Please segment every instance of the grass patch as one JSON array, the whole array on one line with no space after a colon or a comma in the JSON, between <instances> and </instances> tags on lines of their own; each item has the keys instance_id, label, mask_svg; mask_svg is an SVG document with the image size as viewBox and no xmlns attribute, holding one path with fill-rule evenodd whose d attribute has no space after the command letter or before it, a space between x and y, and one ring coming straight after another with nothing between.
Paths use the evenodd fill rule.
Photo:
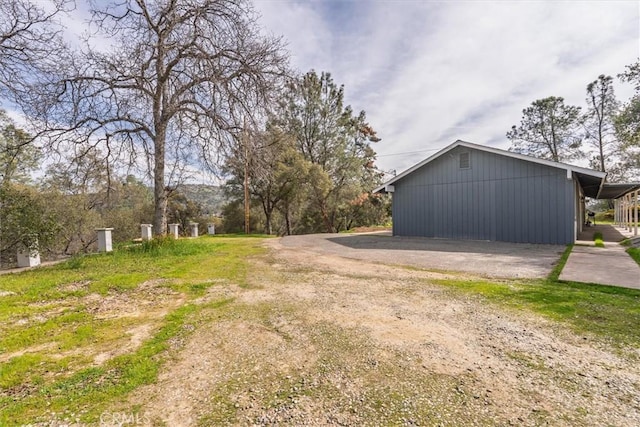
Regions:
<instances>
[{"instance_id":1,"label":"grass patch","mask_svg":"<svg viewBox=\"0 0 640 427\"><path fill-rule=\"evenodd\" d=\"M525 309L566 324L579 335L594 335L606 342L619 348L629 346L640 347L640 330L636 327L640 322L640 291L632 289L568 282L559 282L552 279L542 280L494 282L489 281L461 280L437 280L436 282L463 292L480 295L492 302L516 309Z\"/></svg>"},{"instance_id":2,"label":"grass patch","mask_svg":"<svg viewBox=\"0 0 640 427\"><path fill-rule=\"evenodd\" d=\"M595 233L594 234L594 238L595 246L598 247L605 247L603 239L603 236L601 232L597 232Z\"/></svg>"},{"instance_id":3,"label":"grass patch","mask_svg":"<svg viewBox=\"0 0 640 427\"><path fill-rule=\"evenodd\" d=\"M553 282L558 281L560 275L570 255L574 245L568 245L558 261L547 278L549 281Z\"/></svg>"},{"instance_id":4,"label":"grass patch","mask_svg":"<svg viewBox=\"0 0 640 427\"><path fill-rule=\"evenodd\" d=\"M636 262L639 266L640 264L640 248L636 247L631 247L626 250L626 251Z\"/></svg>"},{"instance_id":5,"label":"grass patch","mask_svg":"<svg viewBox=\"0 0 640 427\"><path fill-rule=\"evenodd\" d=\"M156 240L104 254L77 256L55 266L3 276L0 286L3 295L0 299L0 425L6 426L79 420L88 423L97 423L101 412L139 386L155 381L160 368L169 355L169 343L174 338L189 334L195 328L186 326L194 322L201 310L221 309L229 300L202 305L190 303L217 283L236 283L246 287L249 258L264 252L260 245L261 239L253 237L204 237L198 239ZM105 351L117 350L131 339L131 331L148 324L150 334L140 343L106 358L103 363L96 365L94 359ZM167 313L153 318L145 314L163 308Z\"/></svg>"}]
</instances>

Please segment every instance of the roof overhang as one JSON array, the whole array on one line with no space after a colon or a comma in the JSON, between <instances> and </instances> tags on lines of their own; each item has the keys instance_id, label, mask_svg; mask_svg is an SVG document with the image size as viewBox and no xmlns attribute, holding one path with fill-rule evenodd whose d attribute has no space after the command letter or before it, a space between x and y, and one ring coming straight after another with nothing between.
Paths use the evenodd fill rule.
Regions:
<instances>
[{"instance_id":1,"label":"roof overhang","mask_svg":"<svg viewBox=\"0 0 640 427\"><path fill-rule=\"evenodd\" d=\"M585 195L592 198L597 198L598 194L606 176L606 173L563 163L550 161L496 148L479 145L460 140L458 140L424 160L411 167L373 190L373 193L384 193L388 191L385 189L404 177L450 151L458 147L463 147L495 154L560 169L566 170L569 178L574 174L584 189Z\"/></svg>"},{"instance_id":2,"label":"roof overhang","mask_svg":"<svg viewBox=\"0 0 640 427\"><path fill-rule=\"evenodd\" d=\"M592 175L579 172L574 172L575 176L583 190L584 195L587 197L596 199L604 185L604 177L600 177Z\"/></svg>"},{"instance_id":3,"label":"roof overhang","mask_svg":"<svg viewBox=\"0 0 640 427\"><path fill-rule=\"evenodd\" d=\"M636 190L640 190L640 183L605 183L602 187L596 198L601 199L616 199L622 197L627 194Z\"/></svg>"}]
</instances>

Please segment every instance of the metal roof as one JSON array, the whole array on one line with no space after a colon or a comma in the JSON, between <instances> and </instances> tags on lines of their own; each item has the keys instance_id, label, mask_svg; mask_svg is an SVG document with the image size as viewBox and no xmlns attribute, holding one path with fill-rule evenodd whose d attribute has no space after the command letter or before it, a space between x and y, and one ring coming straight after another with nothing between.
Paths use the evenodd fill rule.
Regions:
<instances>
[{"instance_id":1,"label":"metal roof","mask_svg":"<svg viewBox=\"0 0 640 427\"><path fill-rule=\"evenodd\" d=\"M597 199L616 199L636 190L640 190L640 183L605 183L602 188L598 195Z\"/></svg>"}]
</instances>

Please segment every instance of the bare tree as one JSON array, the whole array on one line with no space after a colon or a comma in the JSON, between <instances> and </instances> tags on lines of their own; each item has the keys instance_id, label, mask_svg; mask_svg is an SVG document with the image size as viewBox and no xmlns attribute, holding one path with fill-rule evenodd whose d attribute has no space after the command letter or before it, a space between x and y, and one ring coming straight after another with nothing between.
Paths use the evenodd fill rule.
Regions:
<instances>
[{"instance_id":1,"label":"bare tree","mask_svg":"<svg viewBox=\"0 0 640 427\"><path fill-rule=\"evenodd\" d=\"M61 36L62 27L55 19L62 12L69 10L74 4L68 0L52 0L47 2L26 0L0 0L0 66L0 89L3 96L12 98L20 95L25 88L25 84L29 83L40 70L44 63L50 63L63 48Z\"/></svg>"},{"instance_id":2,"label":"bare tree","mask_svg":"<svg viewBox=\"0 0 640 427\"><path fill-rule=\"evenodd\" d=\"M153 222L156 233L166 234L167 198L181 171L204 165L215 166L220 146L237 140L239 117L255 117L257 107L266 103L277 78L283 74L286 61L280 40L260 36L252 6L244 0L125 0L106 4L96 2L92 11L91 34L83 50L71 56L58 70L59 75L35 90L36 97L28 100L32 117L45 126L53 148L72 142L79 157L91 146L101 146L109 162L127 159L130 163L144 166L153 178L155 208Z\"/></svg>"}]
</instances>

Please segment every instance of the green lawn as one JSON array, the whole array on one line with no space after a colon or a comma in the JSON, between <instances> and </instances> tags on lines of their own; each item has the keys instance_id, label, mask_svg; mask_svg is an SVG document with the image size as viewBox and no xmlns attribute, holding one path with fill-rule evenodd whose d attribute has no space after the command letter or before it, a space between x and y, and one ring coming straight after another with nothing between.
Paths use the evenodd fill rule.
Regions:
<instances>
[{"instance_id":1,"label":"green lawn","mask_svg":"<svg viewBox=\"0 0 640 427\"><path fill-rule=\"evenodd\" d=\"M627 249L627 253L629 253L632 258L640 265L640 248L636 247L632 247L632 248Z\"/></svg>"}]
</instances>

